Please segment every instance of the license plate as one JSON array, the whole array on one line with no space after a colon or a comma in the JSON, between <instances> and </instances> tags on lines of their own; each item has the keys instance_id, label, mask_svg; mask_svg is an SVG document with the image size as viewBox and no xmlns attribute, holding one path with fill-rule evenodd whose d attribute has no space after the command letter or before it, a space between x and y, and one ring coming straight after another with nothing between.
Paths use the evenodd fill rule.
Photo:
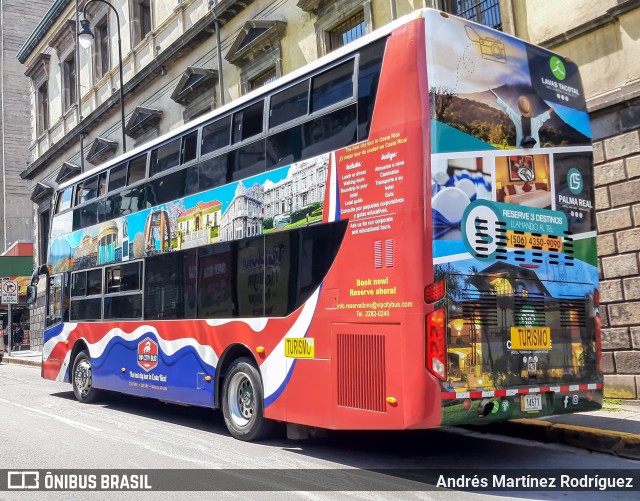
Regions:
<instances>
[{"instance_id":1,"label":"license plate","mask_svg":"<svg viewBox=\"0 0 640 501\"><path fill-rule=\"evenodd\" d=\"M547 350L551 349L551 336L549 327L511 327L511 350Z\"/></svg>"},{"instance_id":2,"label":"license plate","mask_svg":"<svg viewBox=\"0 0 640 501\"><path fill-rule=\"evenodd\" d=\"M521 410L525 412L534 412L542 410L542 396L539 394L531 394L529 395L523 395L521 402Z\"/></svg>"}]
</instances>

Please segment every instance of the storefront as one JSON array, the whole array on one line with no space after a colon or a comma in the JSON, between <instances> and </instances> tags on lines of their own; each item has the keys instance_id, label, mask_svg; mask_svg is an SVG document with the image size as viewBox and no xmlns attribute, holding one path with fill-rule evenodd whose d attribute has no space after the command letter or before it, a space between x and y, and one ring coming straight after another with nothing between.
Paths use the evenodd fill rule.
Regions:
<instances>
[{"instance_id":1,"label":"storefront","mask_svg":"<svg viewBox=\"0 0 640 501\"><path fill-rule=\"evenodd\" d=\"M11 349L17 351L27 350L31 349L31 334L30 310L26 302L26 289L30 282L31 269L33 265L33 261L31 256L9 256L5 255L0 257L0 281L11 280L17 280L19 288L18 304L11 304L11 318L9 318L9 305L4 304L0 304L0 324L6 347L8 344L8 330L9 322L11 322L12 332L12 338Z\"/></svg>"}]
</instances>

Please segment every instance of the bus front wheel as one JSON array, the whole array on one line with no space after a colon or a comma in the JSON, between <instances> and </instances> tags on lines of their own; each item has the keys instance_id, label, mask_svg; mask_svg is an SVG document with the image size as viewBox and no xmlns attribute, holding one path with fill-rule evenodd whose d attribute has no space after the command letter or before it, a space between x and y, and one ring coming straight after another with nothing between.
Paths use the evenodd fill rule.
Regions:
<instances>
[{"instance_id":1,"label":"bus front wheel","mask_svg":"<svg viewBox=\"0 0 640 501\"><path fill-rule=\"evenodd\" d=\"M260 374L254 363L248 358L240 358L235 360L225 375L223 387L222 409L226 426L233 437L245 441L253 441L267 437L272 431L275 425L273 421L264 418L264 394Z\"/></svg>"},{"instance_id":2,"label":"bus front wheel","mask_svg":"<svg viewBox=\"0 0 640 501\"><path fill-rule=\"evenodd\" d=\"M72 384L74 393L78 401L82 403L90 403L94 401L98 394L98 390L92 386L92 364L89 355L86 351L81 351L76 357L74 361L72 373Z\"/></svg>"}]
</instances>

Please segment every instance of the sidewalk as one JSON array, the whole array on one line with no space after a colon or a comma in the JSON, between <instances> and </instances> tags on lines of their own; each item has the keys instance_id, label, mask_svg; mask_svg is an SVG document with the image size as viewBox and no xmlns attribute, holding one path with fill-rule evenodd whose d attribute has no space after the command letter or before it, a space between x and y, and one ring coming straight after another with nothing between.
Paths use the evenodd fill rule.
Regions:
<instances>
[{"instance_id":1,"label":"sidewalk","mask_svg":"<svg viewBox=\"0 0 640 501\"><path fill-rule=\"evenodd\" d=\"M562 443L589 450L640 460L640 401L632 401L605 399L603 409L599 411L547 417L543 419L522 419L490 424L483 426L469 426L465 427L483 433L491 433L544 442ZM9 363L36 366L41 366L42 353L38 351L15 351L10 357L5 354L3 363Z\"/></svg>"},{"instance_id":2,"label":"sidewalk","mask_svg":"<svg viewBox=\"0 0 640 501\"><path fill-rule=\"evenodd\" d=\"M598 411L546 417L541 419L521 419L481 426L466 427L483 433L492 433L544 442L561 443L593 451L616 455L627 458L640 460L640 401L632 401L605 399L602 410Z\"/></svg>"},{"instance_id":3,"label":"sidewalk","mask_svg":"<svg viewBox=\"0 0 640 501\"><path fill-rule=\"evenodd\" d=\"M42 352L36 351L24 350L26 351L12 351L11 356L8 356L6 352L4 353L3 363L21 364L22 365L38 366L38 367L42 365Z\"/></svg>"}]
</instances>

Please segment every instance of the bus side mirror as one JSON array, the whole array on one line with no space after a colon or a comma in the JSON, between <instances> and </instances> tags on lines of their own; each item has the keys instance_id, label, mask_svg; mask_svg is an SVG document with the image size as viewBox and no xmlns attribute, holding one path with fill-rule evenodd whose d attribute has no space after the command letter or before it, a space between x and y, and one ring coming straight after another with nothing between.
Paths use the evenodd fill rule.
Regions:
<instances>
[{"instance_id":1,"label":"bus side mirror","mask_svg":"<svg viewBox=\"0 0 640 501\"><path fill-rule=\"evenodd\" d=\"M26 291L27 296L26 301L27 304L34 304L36 303L37 295L37 286L33 285L28 285Z\"/></svg>"}]
</instances>

